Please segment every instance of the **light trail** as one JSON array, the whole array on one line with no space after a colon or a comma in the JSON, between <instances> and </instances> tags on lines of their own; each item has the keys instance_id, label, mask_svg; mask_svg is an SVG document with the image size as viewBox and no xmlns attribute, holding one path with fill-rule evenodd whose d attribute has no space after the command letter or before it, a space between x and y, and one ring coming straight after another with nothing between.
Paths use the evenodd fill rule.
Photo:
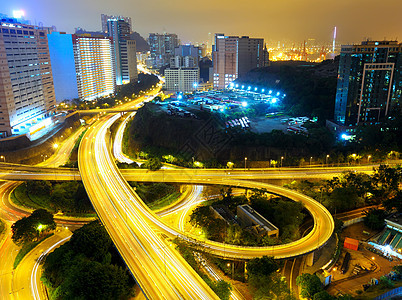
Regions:
<instances>
[{"instance_id":1,"label":"light trail","mask_svg":"<svg viewBox=\"0 0 402 300\"><path fill-rule=\"evenodd\" d=\"M79 164L84 184L97 212L116 245L145 295L153 299L160 298L173 299L177 298L208 299L217 298L213 292L175 250L166 245L156 233L154 225L144 213L147 209L120 174L114 163L104 139L108 127L113 123L115 116L104 122L100 122L88 131L83 140L79 152Z\"/></svg>"},{"instance_id":2,"label":"light trail","mask_svg":"<svg viewBox=\"0 0 402 300\"><path fill-rule=\"evenodd\" d=\"M42 253L36 261L32 270L31 275L31 282L30 287L32 295L35 300L39 300L42 299L39 290L38 286L42 284L37 282L38 275L38 271L43 260L50 251L51 251L58 246L66 241L71 238L71 235L57 242L50 247L44 252Z\"/></svg>"}]
</instances>

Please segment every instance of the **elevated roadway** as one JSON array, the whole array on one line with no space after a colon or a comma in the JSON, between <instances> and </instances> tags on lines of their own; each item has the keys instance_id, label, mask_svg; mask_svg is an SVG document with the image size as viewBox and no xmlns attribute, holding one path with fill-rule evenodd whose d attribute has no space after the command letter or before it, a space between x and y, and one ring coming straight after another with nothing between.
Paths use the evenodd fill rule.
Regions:
<instances>
[{"instance_id":1,"label":"elevated roadway","mask_svg":"<svg viewBox=\"0 0 402 300\"><path fill-rule=\"evenodd\" d=\"M198 245L210 253L218 256L236 259L246 259L268 255L278 258L296 257L311 252L325 244L332 234L334 227L334 223L331 214L320 204L314 200L302 194L280 187L257 182L229 178L225 175L211 179L210 174L205 174L201 179L180 170L167 176L166 172L143 172L141 178L137 176L136 181L149 181L158 182L162 181L197 184L221 184L247 188L254 188L265 189L272 193L284 196L296 201L301 201L310 212L314 221L314 228L308 235L299 240L289 244L267 247L246 247L227 245L211 241L203 241L191 236L185 235L161 221L142 201L131 188L125 180L115 165L108 140L108 128L118 116L102 119L88 131L82 141L79 151L79 165L84 185L97 212L120 252L147 297L158 298L162 295L175 298L182 297L187 292L187 297L200 299L213 297L206 285L183 260L177 253L164 243L165 237L173 238L178 236ZM200 170L193 170L193 174Z\"/></svg>"},{"instance_id":2,"label":"elevated roadway","mask_svg":"<svg viewBox=\"0 0 402 300\"><path fill-rule=\"evenodd\" d=\"M149 299L217 299L216 295L184 260L165 240L158 232L154 222L148 218L147 214L149 210L139 198L120 174L111 155L109 145L105 143L108 133L108 128L114 121L115 117L111 118L106 116L105 121L99 121L87 132L82 140L79 150L79 166L85 188L100 218L145 296Z\"/></svg>"},{"instance_id":3,"label":"elevated roadway","mask_svg":"<svg viewBox=\"0 0 402 300\"><path fill-rule=\"evenodd\" d=\"M193 178L201 178L206 179L204 183L216 179L220 180L224 178L253 180L286 179L312 179L316 178L325 179L330 179L345 172L350 171L364 172L369 174L373 173L373 168L379 165L368 165L370 166L336 167L289 168L249 169L250 170L236 169L231 170L225 169L162 169L158 171L152 172L146 169L124 169L120 171L127 181L152 181L154 180L167 182L178 175ZM77 169L27 166L27 165L8 164L0 164L0 180L7 180L23 181L28 180L81 180L80 174Z\"/></svg>"}]
</instances>

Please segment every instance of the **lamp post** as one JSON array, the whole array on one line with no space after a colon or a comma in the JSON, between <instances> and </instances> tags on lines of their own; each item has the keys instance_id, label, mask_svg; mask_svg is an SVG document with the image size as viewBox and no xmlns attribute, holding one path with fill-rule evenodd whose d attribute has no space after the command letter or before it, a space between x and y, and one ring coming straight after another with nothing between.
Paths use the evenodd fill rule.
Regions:
<instances>
[{"instance_id":1,"label":"lamp post","mask_svg":"<svg viewBox=\"0 0 402 300\"><path fill-rule=\"evenodd\" d=\"M234 261L231 263L227 263L227 267L231 267L230 266L232 267L231 273L232 277L232 281L234 277Z\"/></svg>"},{"instance_id":2,"label":"lamp post","mask_svg":"<svg viewBox=\"0 0 402 300\"><path fill-rule=\"evenodd\" d=\"M5 163L5 156L1 155L3 156L0 156L0 159L3 159Z\"/></svg>"},{"instance_id":3,"label":"lamp post","mask_svg":"<svg viewBox=\"0 0 402 300\"><path fill-rule=\"evenodd\" d=\"M311 168L312 160L313 157L310 157L310 166Z\"/></svg>"},{"instance_id":4,"label":"lamp post","mask_svg":"<svg viewBox=\"0 0 402 300\"><path fill-rule=\"evenodd\" d=\"M56 165L56 161L54 158L53 162L55 171L55 180L57 180ZM55 149L55 153L56 152L59 146L56 142L54 145L53 143L53 148Z\"/></svg>"},{"instance_id":5,"label":"lamp post","mask_svg":"<svg viewBox=\"0 0 402 300\"><path fill-rule=\"evenodd\" d=\"M326 166L328 166L328 161L329 155L326 155Z\"/></svg>"},{"instance_id":6,"label":"lamp post","mask_svg":"<svg viewBox=\"0 0 402 300\"><path fill-rule=\"evenodd\" d=\"M283 161L284 157L282 155L281 160L281 169L283 165Z\"/></svg>"},{"instance_id":7,"label":"lamp post","mask_svg":"<svg viewBox=\"0 0 402 300\"><path fill-rule=\"evenodd\" d=\"M245 161L244 166L246 172L246 167L247 157L245 157L244 160Z\"/></svg>"},{"instance_id":8,"label":"lamp post","mask_svg":"<svg viewBox=\"0 0 402 300\"><path fill-rule=\"evenodd\" d=\"M370 162L371 155L368 155L368 165Z\"/></svg>"}]
</instances>

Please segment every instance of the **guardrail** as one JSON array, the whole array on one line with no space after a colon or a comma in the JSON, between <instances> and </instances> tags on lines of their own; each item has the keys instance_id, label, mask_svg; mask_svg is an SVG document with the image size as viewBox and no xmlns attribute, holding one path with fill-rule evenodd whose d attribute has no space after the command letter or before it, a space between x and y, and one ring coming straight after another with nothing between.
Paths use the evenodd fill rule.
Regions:
<instances>
[{"instance_id":1,"label":"guardrail","mask_svg":"<svg viewBox=\"0 0 402 300\"><path fill-rule=\"evenodd\" d=\"M373 299L376 300L382 300L387 299L392 296L401 295L402 293L402 287L398 287L379 296Z\"/></svg>"}]
</instances>

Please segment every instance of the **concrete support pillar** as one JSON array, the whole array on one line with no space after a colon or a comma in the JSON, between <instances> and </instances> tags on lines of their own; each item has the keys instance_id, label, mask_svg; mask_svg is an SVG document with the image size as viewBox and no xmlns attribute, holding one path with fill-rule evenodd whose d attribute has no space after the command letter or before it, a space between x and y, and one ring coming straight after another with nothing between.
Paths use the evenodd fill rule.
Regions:
<instances>
[{"instance_id":1,"label":"concrete support pillar","mask_svg":"<svg viewBox=\"0 0 402 300\"><path fill-rule=\"evenodd\" d=\"M314 257L315 251L307 255L306 260L307 267L308 266L312 266L314 263Z\"/></svg>"}]
</instances>

